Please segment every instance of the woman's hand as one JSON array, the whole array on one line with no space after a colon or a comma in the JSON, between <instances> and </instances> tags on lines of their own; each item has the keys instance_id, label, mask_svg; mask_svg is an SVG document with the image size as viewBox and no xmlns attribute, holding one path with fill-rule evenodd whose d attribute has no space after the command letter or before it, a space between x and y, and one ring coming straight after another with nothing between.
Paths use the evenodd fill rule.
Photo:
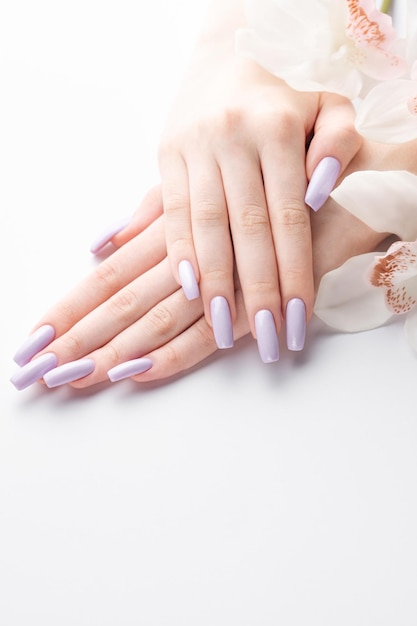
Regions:
<instances>
[{"instance_id":1,"label":"woman's hand","mask_svg":"<svg viewBox=\"0 0 417 626\"><path fill-rule=\"evenodd\" d=\"M162 137L159 154L168 256L173 275L191 301L201 293L205 315L221 349L233 345L232 325L236 322L235 281L236 269L252 336L258 336L257 322L268 312L271 333L279 334L282 318L296 314L305 324L312 314L314 295L310 211L304 200L309 179L308 203L315 209L319 208L361 145L361 139L354 129L354 115L350 101L336 95L297 92L249 59L238 57L233 50L235 30L244 23L241 1L224 3L214 2L210 23L199 43ZM295 300L300 306L288 307L288 303Z\"/></svg>"}]
</instances>

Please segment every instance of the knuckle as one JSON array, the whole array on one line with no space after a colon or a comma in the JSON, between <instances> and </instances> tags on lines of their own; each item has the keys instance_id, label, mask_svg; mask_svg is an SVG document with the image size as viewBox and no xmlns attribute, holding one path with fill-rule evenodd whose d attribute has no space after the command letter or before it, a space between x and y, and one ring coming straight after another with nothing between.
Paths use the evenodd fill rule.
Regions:
<instances>
[{"instance_id":1,"label":"knuckle","mask_svg":"<svg viewBox=\"0 0 417 626\"><path fill-rule=\"evenodd\" d=\"M247 285L245 290L246 292L246 297L257 296L265 294L269 295L278 292L278 285L276 281L268 280L257 280Z\"/></svg>"},{"instance_id":2,"label":"knuckle","mask_svg":"<svg viewBox=\"0 0 417 626\"><path fill-rule=\"evenodd\" d=\"M61 345L63 349L64 353L72 358L77 358L85 352L85 348L84 343L80 336L76 332L72 331L71 333L68 333L61 338L62 343Z\"/></svg>"},{"instance_id":3,"label":"knuckle","mask_svg":"<svg viewBox=\"0 0 417 626\"><path fill-rule=\"evenodd\" d=\"M163 351L164 368L169 376L170 375L180 372L184 368L182 354L172 345L169 343L164 346Z\"/></svg>"},{"instance_id":4,"label":"knuckle","mask_svg":"<svg viewBox=\"0 0 417 626\"><path fill-rule=\"evenodd\" d=\"M176 317L168 307L163 304L159 304L150 311L148 315L147 322L149 331L152 336L161 337L166 337L171 335L175 330L177 326L177 322Z\"/></svg>"},{"instance_id":5,"label":"knuckle","mask_svg":"<svg viewBox=\"0 0 417 626\"><path fill-rule=\"evenodd\" d=\"M164 207L164 211L167 216L175 218L179 212L183 211L188 204L188 200L184 194L175 189L165 189L163 201Z\"/></svg>"},{"instance_id":6,"label":"knuckle","mask_svg":"<svg viewBox=\"0 0 417 626\"><path fill-rule=\"evenodd\" d=\"M120 277L119 272L114 264L105 261L101 264L95 269L94 279L98 284L98 291L102 291L106 294L112 293L116 291L119 287Z\"/></svg>"},{"instance_id":7,"label":"knuckle","mask_svg":"<svg viewBox=\"0 0 417 626\"><path fill-rule=\"evenodd\" d=\"M229 105L224 111L220 119L220 123L222 130L229 134L233 135L240 132L242 126L245 118L245 114L242 108L238 106Z\"/></svg>"},{"instance_id":8,"label":"knuckle","mask_svg":"<svg viewBox=\"0 0 417 626\"><path fill-rule=\"evenodd\" d=\"M227 271L227 269L220 267L215 267L205 270L202 274L201 281L205 286L208 284L225 284L229 282L231 278L231 272Z\"/></svg>"},{"instance_id":9,"label":"knuckle","mask_svg":"<svg viewBox=\"0 0 417 626\"><path fill-rule=\"evenodd\" d=\"M305 207L299 203L287 202L277 213L278 224L286 229L301 232L310 229L309 215Z\"/></svg>"},{"instance_id":10,"label":"knuckle","mask_svg":"<svg viewBox=\"0 0 417 626\"><path fill-rule=\"evenodd\" d=\"M68 300L66 302L61 304L59 311L59 317L60 321L64 328L69 328L73 325L77 318L77 312L72 302Z\"/></svg>"},{"instance_id":11,"label":"knuckle","mask_svg":"<svg viewBox=\"0 0 417 626\"><path fill-rule=\"evenodd\" d=\"M114 342L110 342L105 346L101 348L102 354L103 359L102 360L106 362L106 366L107 368L111 367L120 363L124 360L123 356L120 350L119 350Z\"/></svg>"},{"instance_id":12,"label":"knuckle","mask_svg":"<svg viewBox=\"0 0 417 626\"><path fill-rule=\"evenodd\" d=\"M259 122L263 135L269 138L273 138L275 142L286 144L294 141L294 136L304 131L303 123L299 115L294 111L287 108L268 113L263 120Z\"/></svg>"},{"instance_id":13,"label":"knuckle","mask_svg":"<svg viewBox=\"0 0 417 626\"><path fill-rule=\"evenodd\" d=\"M259 204L253 203L246 203L239 213L238 222L239 229L248 235L263 234L269 229L269 218L266 209Z\"/></svg>"},{"instance_id":14,"label":"knuckle","mask_svg":"<svg viewBox=\"0 0 417 626\"><path fill-rule=\"evenodd\" d=\"M113 296L110 302L110 314L114 316L118 319L122 318L122 320L130 320L137 310L139 302L137 296L133 290L129 288L125 288Z\"/></svg>"},{"instance_id":15,"label":"knuckle","mask_svg":"<svg viewBox=\"0 0 417 626\"><path fill-rule=\"evenodd\" d=\"M193 208L196 224L205 227L217 226L224 221L225 213L222 207L217 203L211 200L204 198L198 200Z\"/></svg>"}]
</instances>

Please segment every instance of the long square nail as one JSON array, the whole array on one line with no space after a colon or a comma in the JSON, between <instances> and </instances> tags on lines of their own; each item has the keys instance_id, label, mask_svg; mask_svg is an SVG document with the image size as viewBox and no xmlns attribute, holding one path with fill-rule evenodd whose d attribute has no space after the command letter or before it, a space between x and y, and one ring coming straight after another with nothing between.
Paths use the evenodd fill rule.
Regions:
<instances>
[{"instance_id":1,"label":"long square nail","mask_svg":"<svg viewBox=\"0 0 417 626\"><path fill-rule=\"evenodd\" d=\"M305 203L316 212L321 208L329 197L340 174L341 164L335 157L324 157L317 165L312 175L307 188L305 196Z\"/></svg>"},{"instance_id":2,"label":"long square nail","mask_svg":"<svg viewBox=\"0 0 417 626\"><path fill-rule=\"evenodd\" d=\"M279 361L279 345L275 322L273 315L270 310L259 310L255 316L255 323L256 335L259 353L261 358L264 363L269 363Z\"/></svg>"},{"instance_id":3,"label":"long square nail","mask_svg":"<svg viewBox=\"0 0 417 626\"><path fill-rule=\"evenodd\" d=\"M29 362L35 355L51 343L55 336L55 329L50 325L45 324L41 326L30 335L21 345L16 352L13 358L16 363L20 366L22 366Z\"/></svg>"},{"instance_id":4,"label":"long square nail","mask_svg":"<svg viewBox=\"0 0 417 626\"><path fill-rule=\"evenodd\" d=\"M51 370L44 376L44 381L48 388L56 387L82 378L93 372L95 365L94 360L86 358L66 363Z\"/></svg>"},{"instance_id":5,"label":"long square nail","mask_svg":"<svg viewBox=\"0 0 417 626\"><path fill-rule=\"evenodd\" d=\"M45 353L26 364L13 374L10 380L17 390L22 390L38 381L51 370L57 366L58 360L55 354L51 353Z\"/></svg>"},{"instance_id":6,"label":"long square nail","mask_svg":"<svg viewBox=\"0 0 417 626\"><path fill-rule=\"evenodd\" d=\"M306 332L306 310L305 303L300 298L293 298L288 302L286 310L286 324L287 346L290 351L300 351L304 348Z\"/></svg>"},{"instance_id":7,"label":"long square nail","mask_svg":"<svg viewBox=\"0 0 417 626\"><path fill-rule=\"evenodd\" d=\"M225 349L233 347L234 343L233 336L233 328L230 310L228 303L225 297L221 296L216 296L211 300L210 309L214 336L217 345L219 349Z\"/></svg>"}]
</instances>

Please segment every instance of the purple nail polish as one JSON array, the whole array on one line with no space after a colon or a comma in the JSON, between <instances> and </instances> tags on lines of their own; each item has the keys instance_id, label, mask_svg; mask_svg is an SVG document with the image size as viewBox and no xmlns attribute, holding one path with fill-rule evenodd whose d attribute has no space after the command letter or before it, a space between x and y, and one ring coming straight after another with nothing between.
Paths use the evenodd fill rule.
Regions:
<instances>
[{"instance_id":1,"label":"purple nail polish","mask_svg":"<svg viewBox=\"0 0 417 626\"><path fill-rule=\"evenodd\" d=\"M305 199L305 203L316 212L321 208L328 198L334 187L340 173L341 165L339 161L333 157L325 157L317 165L312 175L306 191Z\"/></svg>"},{"instance_id":2,"label":"purple nail polish","mask_svg":"<svg viewBox=\"0 0 417 626\"><path fill-rule=\"evenodd\" d=\"M17 390L22 390L38 381L49 371L57 366L58 360L55 354L51 353L46 353L37 358L36 358L25 365L12 375L10 380Z\"/></svg>"},{"instance_id":3,"label":"purple nail polish","mask_svg":"<svg viewBox=\"0 0 417 626\"><path fill-rule=\"evenodd\" d=\"M219 349L224 349L233 347L234 343L233 336L233 328L229 306L227 300L222 296L216 296L211 300L210 307L213 329L213 331L216 343Z\"/></svg>"},{"instance_id":4,"label":"purple nail polish","mask_svg":"<svg viewBox=\"0 0 417 626\"><path fill-rule=\"evenodd\" d=\"M55 329L50 325L43 325L31 334L23 343L16 352L13 358L16 363L20 366L27 364L36 354L47 346L55 337Z\"/></svg>"},{"instance_id":5,"label":"purple nail polish","mask_svg":"<svg viewBox=\"0 0 417 626\"><path fill-rule=\"evenodd\" d=\"M287 346L290 351L301 351L304 347L306 331L306 308L302 299L294 298L288 302L286 310L286 324Z\"/></svg>"},{"instance_id":6,"label":"purple nail polish","mask_svg":"<svg viewBox=\"0 0 417 626\"><path fill-rule=\"evenodd\" d=\"M110 226L97 237L91 245L90 248L91 253L95 254L99 253L110 240L117 234L127 227L131 220L131 217L127 218L125 217Z\"/></svg>"},{"instance_id":7,"label":"purple nail polish","mask_svg":"<svg viewBox=\"0 0 417 626\"><path fill-rule=\"evenodd\" d=\"M44 383L50 388L56 387L79 379L93 372L95 365L94 360L86 358L66 363L51 370L44 376Z\"/></svg>"},{"instance_id":8,"label":"purple nail polish","mask_svg":"<svg viewBox=\"0 0 417 626\"><path fill-rule=\"evenodd\" d=\"M137 358L139 359L130 360L120 364L110 369L107 373L109 378L111 382L115 382L119 381L123 379L129 378L135 375L143 373L152 368L153 362L148 358Z\"/></svg>"},{"instance_id":9,"label":"purple nail polish","mask_svg":"<svg viewBox=\"0 0 417 626\"><path fill-rule=\"evenodd\" d=\"M279 345L274 318L270 310L259 310L255 316L255 325L258 348L261 358L264 363L269 363L279 361Z\"/></svg>"},{"instance_id":10,"label":"purple nail polish","mask_svg":"<svg viewBox=\"0 0 417 626\"><path fill-rule=\"evenodd\" d=\"M187 300L193 300L198 298L200 294L198 285L193 267L191 263L187 260L183 260L179 263L178 270L179 276L182 287Z\"/></svg>"}]
</instances>

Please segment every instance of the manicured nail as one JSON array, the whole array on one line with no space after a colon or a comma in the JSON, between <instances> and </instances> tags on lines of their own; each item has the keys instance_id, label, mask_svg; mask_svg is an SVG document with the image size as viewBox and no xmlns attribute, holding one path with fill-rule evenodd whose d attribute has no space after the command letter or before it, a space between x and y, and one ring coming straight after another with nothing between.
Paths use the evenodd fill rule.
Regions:
<instances>
[{"instance_id":1,"label":"manicured nail","mask_svg":"<svg viewBox=\"0 0 417 626\"><path fill-rule=\"evenodd\" d=\"M304 347L306 331L306 308L304 302L298 298L294 298L288 302L286 310L286 324L287 346L290 351L301 351Z\"/></svg>"},{"instance_id":2,"label":"manicured nail","mask_svg":"<svg viewBox=\"0 0 417 626\"><path fill-rule=\"evenodd\" d=\"M38 381L49 371L57 366L58 360L55 354L51 353L46 353L26 364L13 375L10 380L17 390L22 390Z\"/></svg>"},{"instance_id":3,"label":"manicured nail","mask_svg":"<svg viewBox=\"0 0 417 626\"><path fill-rule=\"evenodd\" d=\"M333 157L325 157L317 165L312 175L308 185L305 197L305 203L315 211L317 211L321 208L328 198L334 187L340 173L341 165L339 161Z\"/></svg>"},{"instance_id":4,"label":"manicured nail","mask_svg":"<svg viewBox=\"0 0 417 626\"><path fill-rule=\"evenodd\" d=\"M200 294L198 285L193 267L188 260L183 260L179 263L178 270L179 276L182 287L185 295L188 300L193 300L199 297Z\"/></svg>"},{"instance_id":5,"label":"manicured nail","mask_svg":"<svg viewBox=\"0 0 417 626\"><path fill-rule=\"evenodd\" d=\"M125 217L111 225L98 236L91 245L90 248L91 253L96 254L100 252L110 241L113 237L127 227L131 220L131 217Z\"/></svg>"},{"instance_id":6,"label":"manicured nail","mask_svg":"<svg viewBox=\"0 0 417 626\"><path fill-rule=\"evenodd\" d=\"M20 366L27 364L35 355L49 344L55 338L55 329L50 325L43 325L31 334L23 343L16 352L13 358L16 363Z\"/></svg>"},{"instance_id":7,"label":"manicured nail","mask_svg":"<svg viewBox=\"0 0 417 626\"><path fill-rule=\"evenodd\" d=\"M44 383L50 388L56 387L79 379L93 372L95 365L94 360L86 358L66 363L51 370L44 376Z\"/></svg>"},{"instance_id":8,"label":"manicured nail","mask_svg":"<svg viewBox=\"0 0 417 626\"><path fill-rule=\"evenodd\" d=\"M111 382L115 382L119 381L123 379L129 378L135 375L143 373L152 368L153 362L148 358L139 358L124 362L110 369L107 373L109 378Z\"/></svg>"},{"instance_id":9,"label":"manicured nail","mask_svg":"<svg viewBox=\"0 0 417 626\"><path fill-rule=\"evenodd\" d=\"M264 363L271 363L279 360L279 345L274 318L270 310L259 310L255 316L255 325L258 348L261 358Z\"/></svg>"},{"instance_id":10,"label":"manicured nail","mask_svg":"<svg viewBox=\"0 0 417 626\"><path fill-rule=\"evenodd\" d=\"M234 343L233 336L233 328L229 306L227 300L222 296L216 296L211 300L210 309L214 335L216 343L219 349L224 349L233 347Z\"/></svg>"}]
</instances>

